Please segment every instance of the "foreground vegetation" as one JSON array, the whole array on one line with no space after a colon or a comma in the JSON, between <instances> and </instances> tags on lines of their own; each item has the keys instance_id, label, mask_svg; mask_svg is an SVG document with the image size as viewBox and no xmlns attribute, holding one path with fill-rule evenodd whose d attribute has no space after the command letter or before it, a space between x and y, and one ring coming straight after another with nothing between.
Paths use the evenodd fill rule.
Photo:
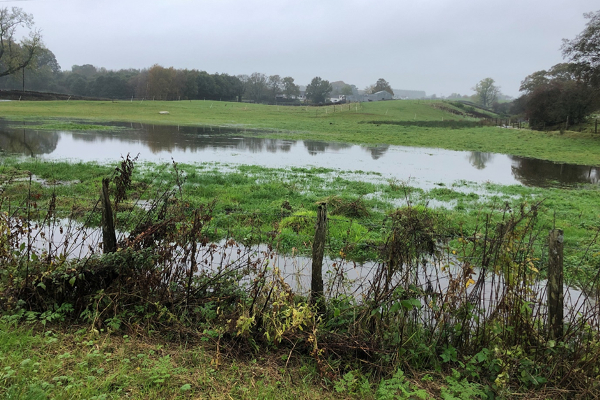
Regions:
<instances>
[{"instance_id":1,"label":"foreground vegetation","mask_svg":"<svg viewBox=\"0 0 600 400\"><path fill-rule=\"evenodd\" d=\"M58 326L38 326L36 330L26 325L20 328L2 325L0 329L0 381L3 387L0 391L6 399L71 399L75 398L98 399L124 398L135 399L159 398L164 399L178 398L237 399L367 399L402 397L404 393L424 399L442 392L448 398L472 398L482 392L480 387L462 382L459 376L451 376L447 379L435 371L408 379L400 369L388 379L375 379L356 370L347 373L337 382L323 381L311 359L285 350L270 349L260 354L241 355L222 348L217 352L215 345L207 342L167 342L147 335L137 336L90 333L87 327L69 330Z\"/></svg>"},{"instance_id":2,"label":"foreground vegetation","mask_svg":"<svg viewBox=\"0 0 600 400\"><path fill-rule=\"evenodd\" d=\"M62 120L117 121L183 125L204 125L235 126L258 130L254 133L272 137L337 141L352 143L389 144L511 154L574 164L598 165L598 155L600 148L600 139L589 132L535 132L527 130L497 128L492 126L453 129L453 120L477 121L466 110L446 102L414 101L391 101L321 107L304 107L276 106L210 101L154 102L148 101L138 102L1 102L0 111L5 118L16 119L41 120L58 118ZM160 115L158 111L169 111L170 115ZM443 122L448 126L437 125Z\"/></svg>"}]
</instances>

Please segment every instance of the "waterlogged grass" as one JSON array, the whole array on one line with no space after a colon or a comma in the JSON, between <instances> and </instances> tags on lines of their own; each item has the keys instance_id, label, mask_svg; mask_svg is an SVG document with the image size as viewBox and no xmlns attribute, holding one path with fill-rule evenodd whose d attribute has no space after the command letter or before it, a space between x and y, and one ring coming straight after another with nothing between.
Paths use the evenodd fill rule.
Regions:
<instances>
[{"instance_id":1,"label":"waterlogged grass","mask_svg":"<svg viewBox=\"0 0 600 400\"><path fill-rule=\"evenodd\" d=\"M212 240L232 237L245 244L269 243L283 252L310 254L316 207L321 202L329 203L328 248L332 256L344 255L355 260L378 260L378 249L383 239L382 227L389 211L408 204L434 207L444 222L443 231L451 238L463 234L468 235L480 228L487 214L492 213L494 222L502 218L502 210L507 204L516 210L523 204L530 206L541 202L537 229L543 237L555 226L565 231L565 274L568 281L584 284L593 278L600 263L600 249L596 236L600 228L600 189L593 185L569 188L533 188L521 186L481 185L460 181L451 185L425 190L375 174L320 168L273 168L208 163L195 165L178 164L183 200L191 212L202 204L214 203L213 218L207 230ZM13 158L4 160L0 172L4 181L3 210L25 204L27 196L35 200L36 211L42 219L53 192L57 194L59 214L80 219L90 224L99 224L100 214L96 209L101 179L112 174L115 166L86 163L47 162L36 160L21 161ZM117 215L118 228L126 232L146 214L138 200L151 202L167 190L174 190L174 195L179 196L173 165L139 164L135 170L128 201ZM29 185L29 174L36 178ZM542 271L544 259L540 259Z\"/></svg>"},{"instance_id":2,"label":"waterlogged grass","mask_svg":"<svg viewBox=\"0 0 600 400\"><path fill-rule=\"evenodd\" d=\"M81 120L104 122L118 121L181 125L237 126L266 131L264 135L269 137L337 141L350 143L385 144L441 148L457 150L503 153L576 164L599 165L600 137L591 133L567 132L540 132L492 127L466 127L475 120L452 114L438 107L439 102L398 100L390 101L320 107L273 106L250 104L206 101L178 102L89 102L81 101L59 102L4 102L0 104L0 112L5 118L27 120L58 118L62 121ZM455 121L459 129L448 128L443 121ZM169 111L170 115L160 115L158 111ZM454 108L450 103L444 103L444 107ZM384 124L372 123L385 120Z\"/></svg>"},{"instance_id":3,"label":"waterlogged grass","mask_svg":"<svg viewBox=\"0 0 600 400\"><path fill-rule=\"evenodd\" d=\"M113 132L124 128L118 126L106 125L91 124L72 122L49 121L44 123L38 124L28 124L26 127L29 129L43 130L62 131L91 131L95 132L100 131L109 131Z\"/></svg>"}]
</instances>

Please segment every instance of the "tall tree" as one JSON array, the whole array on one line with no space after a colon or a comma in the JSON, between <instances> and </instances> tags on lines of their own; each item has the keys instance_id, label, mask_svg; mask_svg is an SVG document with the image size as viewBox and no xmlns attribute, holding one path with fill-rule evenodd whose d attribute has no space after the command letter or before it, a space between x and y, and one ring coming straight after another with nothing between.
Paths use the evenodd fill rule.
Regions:
<instances>
[{"instance_id":1,"label":"tall tree","mask_svg":"<svg viewBox=\"0 0 600 400\"><path fill-rule=\"evenodd\" d=\"M563 82L576 80L574 64L562 63L554 66L548 70L537 71L527 76L521 83L519 91L527 93L531 93L538 87L549 84L553 81L559 81Z\"/></svg>"},{"instance_id":2,"label":"tall tree","mask_svg":"<svg viewBox=\"0 0 600 400\"><path fill-rule=\"evenodd\" d=\"M47 90L55 91L59 90L58 83L61 77L61 69L54 54L49 50L45 48L40 48L33 60L26 68L11 75L0 77L0 87L4 89L18 89L25 87L30 90L34 90L38 91Z\"/></svg>"},{"instance_id":3,"label":"tall tree","mask_svg":"<svg viewBox=\"0 0 600 400\"><path fill-rule=\"evenodd\" d=\"M320 77L314 77L306 89L306 97L314 103L323 103L332 91L332 87L329 81L321 79Z\"/></svg>"},{"instance_id":4,"label":"tall tree","mask_svg":"<svg viewBox=\"0 0 600 400\"><path fill-rule=\"evenodd\" d=\"M41 34L38 30L32 30L34 24L32 15L24 12L21 8L15 7L9 8L0 8L0 77L13 74L28 67L43 46ZM15 35L18 28L24 28L29 29L29 37L21 39L21 41L17 43Z\"/></svg>"},{"instance_id":5,"label":"tall tree","mask_svg":"<svg viewBox=\"0 0 600 400\"><path fill-rule=\"evenodd\" d=\"M281 78L279 75L270 75L267 82L270 100L273 102L277 95L278 95L282 93L283 85Z\"/></svg>"},{"instance_id":6,"label":"tall tree","mask_svg":"<svg viewBox=\"0 0 600 400\"><path fill-rule=\"evenodd\" d=\"M574 64L576 70L579 77L583 79L596 88L600 88L600 11L583 14L585 18L589 19L583 31L572 40L563 39L562 52L564 57Z\"/></svg>"},{"instance_id":7,"label":"tall tree","mask_svg":"<svg viewBox=\"0 0 600 400\"><path fill-rule=\"evenodd\" d=\"M485 78L476 84L476 85L473 89L476 93L478 103L485 107L489 107L493 104L497 97L500 92L499 87L494 84L496 82L491 78Z\"/></svg>"},{"instance_id":8,"label":"tall tree","mask_svg":"<svg viewBox=\"0 0 600 400\"><path fill-rule=\"evenodd\" d=\"M291 99L296 97L299 96L300 92L298 85L294 84L294 79L291 77L286 77L282 79L283 89L283 93L285 94L286 98Z\"/></svg>"},{"instance_id":9,"label":"tall tree","mask_svg":"<svg viewBox=\"0 0 600 400\"><path fill-rule=\"evenodd\" d=\"M156 64L148 71L148 96L156 99L165 100L177 98L177 89L174 84L175 82L176 71L173 67L165 68Z\"/></svg>"},{"instance_id":10,"label":"tall tree","mask_svg":"<svg viewBox=\"0 0 600 400\"><path fill-rule=\"evenodd\" d=\"M385 79L381 78L379 79L378 79L376 83L372 93L376 93L380 91L386 91L392 95L394 95L394 93L390 85Z\"/></svg>"},{"instance_id":11,"label":"tall tree","mask_svg":"<svg viewBox=\"0 0 600 400\"><path fill-rule=\"evenodd\" d=\"M266 75L261 73L256 72L251 74L246 82L246 92L250 98L252 100L257 103L261 102L267 95L267 90L268 88L267 83L267 79Z\"/></svg>"},{"instance_id":12,"label":"tall tree","mask_svg":"<svg viewBox=\"0 0 600 400\"><path fill-rule=\"evenodd\" d=\"M524 106L524 110L525 114L529 119L530 126L535 129L543 129L566 124L570 125L582 122L584 118L596 109L596 103L594 97L594 93L591 87L583 82L552 80L547 84L541 85L535 88L532 92L525 95Z\"/></svg>"}]
</instances>

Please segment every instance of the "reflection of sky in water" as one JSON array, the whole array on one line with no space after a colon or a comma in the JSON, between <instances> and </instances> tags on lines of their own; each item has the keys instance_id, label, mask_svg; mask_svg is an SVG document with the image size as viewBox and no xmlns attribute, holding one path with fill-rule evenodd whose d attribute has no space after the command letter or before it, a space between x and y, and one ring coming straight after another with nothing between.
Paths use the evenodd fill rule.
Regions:
<instances>
[{"instance_id":1,"label":"reflection of sky in water","mask_svg":"<svg viewBox=\"0 0 600 400\"><path fill-rule=\"evenodd\" d=\"M215 162L258 165L266 167L321 167L350 171L377 172L384 178L393 178L405 181L410 179L412 184L424 187L433 187L435 183L450 184L458 180L462 180L480 183L489 182L507 185L522 183L535 186L545 185L549 181L564 183L598 182L599 176L597 169L583 166L563 165L543 161L490 153L452 151L448 150L385 145L373 146L364 146L309 140L284 140L242 136L245 130L233 128L187 127L129 124L121 124L129 129L112 132L63 132L37 131L29 129L10 129L0 122L0 146L4 151L28 155L35 154L45 159L64 159L100 162L118 160L127 154L140 155L140 161L170 162L171 158L180 163Z\"/></svg>"}]
</instances>

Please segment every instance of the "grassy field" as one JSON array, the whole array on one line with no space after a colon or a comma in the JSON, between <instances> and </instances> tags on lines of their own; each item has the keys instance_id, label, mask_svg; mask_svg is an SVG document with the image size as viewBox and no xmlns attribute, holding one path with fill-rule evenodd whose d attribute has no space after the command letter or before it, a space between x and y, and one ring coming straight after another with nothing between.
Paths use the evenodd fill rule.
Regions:
<instances>
[{"instance_id":1,"label":"grassy field","mask_svg":"<svg viewBox=\"0 0 600 400\"><path fill-rule=\"evenodd\" d=\"M374 144L378 143L510 154L561 162L591 165L600 165L600 138L591 133L567 132L540 132L492 127L478 127L455 129L427 126L428 121L471 120L439 108L440 102L422 101L399 101L391 101L321 107L293 107L205 101L181 102L87 102L81 101L59 102L1 102L0 115L8 119L49 120L58 118L63 120L118 121L181 125L201 125L242 126L250 129L265 130L261 134L273 137L322 140ZM448 103L444 103L444 108L460 110ZM160 115L158 111L169 111L170 115ZM392 123L404 120L402 127Z\"/></svg>"}]
</instances>

